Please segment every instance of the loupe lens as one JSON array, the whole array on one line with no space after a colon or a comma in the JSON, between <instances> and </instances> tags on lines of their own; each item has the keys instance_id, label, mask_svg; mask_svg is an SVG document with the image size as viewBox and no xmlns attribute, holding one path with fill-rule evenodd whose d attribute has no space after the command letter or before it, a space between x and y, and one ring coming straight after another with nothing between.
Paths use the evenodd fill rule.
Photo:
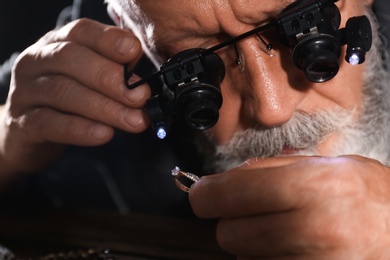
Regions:
<instances>
[{"instance_id":1,"label":"loupe lens","mask_svg":"<svg viewBox=\"0 0 390 260\"><path fill-rule=\"evenodd\" d=\"M331 54L328 54L327 57L316 57L316 59L312 61L308 61L308 64L306 68L304 68L306 78L310 81L319 83L327 81L333 78L337 73L339 69L339 65L337 57L330 58Z\"/></svg>"},{"instance_id":2,"label":"loupe lens","mask_svg":"<svg viewBox=\"0 0 390 260\"><path fill-rule=\"evenodd\" d=\"M306 77L309 81L319 83L327 81L333 78L338 73L339 67L339 59L341 52L341 48L337 39L329 35L322 34L318 34L309 37L303 40L294 48L293 55L293 61L298 68L304 71Z\"/></svg>"},{"instance_id":3,"label":"loupe lens","mask_svg":"<svg viewBox=\"0 0 390 260\"><path fill-rule=\"evenodd\" d=\"M177 94L177 103L179 106L179 111L184 111L184 116L189 126L197 130L205 130L210 128L216 124L218 120L219 116L219 109L222 104L222 98L220 90L216 87L211 85L197 82L196 83L188 83L182 86L181 87Z\"/></svg>"},{"instance_id":4,"label":"loupe lens","mask_svg":"<svg viewBox=\"0 0 390 260\"><path fill-rule=\"evenodd\" d=\"M216 124L218 120L219 116L219 109L217 105L213 102L207 100L203 100L202 102L197 101L187 105L186 110L186 119L189 125L193 128L199 130L204 130L208 129Z\"/></svg>"}]
</instances>

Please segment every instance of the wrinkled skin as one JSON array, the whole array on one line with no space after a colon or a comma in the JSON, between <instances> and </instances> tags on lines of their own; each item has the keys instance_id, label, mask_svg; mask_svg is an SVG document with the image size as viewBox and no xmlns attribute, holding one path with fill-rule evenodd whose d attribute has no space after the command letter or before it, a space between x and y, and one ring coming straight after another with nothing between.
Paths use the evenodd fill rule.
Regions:
<instances>
[{"instance_id":1,"label":"wrinkled skin","mask_svg":"<svg viewBox=\"0 0 390 260\"><path fill-rule=\"evenodd\" d=\"M128 90L125 86L123 75L123 63L130 63L131 67L137 63L142 54L140 43L131 32L122 30L118 28L83 19L69 24L59 30L50 32L36 43L21 54L14 67L9 97L5 106L1 108L1 126L0 145L2 169L0 177L5 178L17 172L30 172L41 168L57 157L64 145L68 144L90 146L99 145L107 142L112 138L114 128L119 128L129 132L139 132L145 130L149 123L142 108L150 94L149 86L142 86L133 90ZM131 80L137 80L135 75Z\"/></svg>"},{"instance_id":2,"label":"wrinkled skin","mask_svg":"<svg viewBox=\"0 0 390 260\"><path fill-rule=\"evenodd\" d=\"M358 156L337 157L287 157L251 160L239 167L225 173L204 177L191 188L190 201L194 211L200 218L220 218L216 238L223 249L243 259L386 259L390 253L389 223L390 191L389 169L378 162ZM21 172L29 172L42 168L57 157L66 144L93 146L108 142L112 137L114 127L135 133L145 130L149 123L142 107L150 95L149 87L145 85L133 90L127 90L124 84L122 64L129 63L133 67L142 55L140 44L131 32L87 20L79 20L49 34L21 54L14 68L9 98L0 111L0 174L2 186L9 179ZM255 122L271 127L286 123L296 110L314 113L319 110L339 107L360 109L362 101L362 76L365 65L354 67L342 64L338 76L333 80L319 85L308 83L301 74L291 63L289 50L274 40L273 35L264 34L264 38L273 43L277 56L272 58L257 48L258 39L252 36L236 45L244 55L246 64L244 72L240 72L234 63L235 55L234 49L230 47L217 52L226 63L227 74L221 86L224 98L219 122L209 133L217 144L226 143L236 131L243 130ZM139 5L141 11L149 14L147 22L155 25L154 40L159 54L165 59L182 50L195 47L207 48L230 37L241 34L269 20L292 1L219 1L215 0L193 1L172 1L138 0L133 2ZM363 7L368 1L346 0L338 2L343 17L342 26L347 17L363 14ZM326 149L338 140L332 138L319 145L318 149L323 156L331 156ZM124 37L128 40L123 44L117 43ZM177 8L169 8L171 2Z\"/></svg>"},{"instance_id":3,"label":"wrinkled skin","mask_svg":"<svg viewBox=\"0 0 390 260\"><path fill-rule=\"evenodd\" d=\"M335 157L290 157L263 159L251 159L241 166L225 173L204 177L191 188L190 199L194 212L201 218L220 218L217 230L217 239L221 247L227 251L244 259L303 259L387 259L390 254L390 233L389 226L390 214L389 193L390 177L388 168L375 161L356 156Z\"/></svg>"}]
</instances>

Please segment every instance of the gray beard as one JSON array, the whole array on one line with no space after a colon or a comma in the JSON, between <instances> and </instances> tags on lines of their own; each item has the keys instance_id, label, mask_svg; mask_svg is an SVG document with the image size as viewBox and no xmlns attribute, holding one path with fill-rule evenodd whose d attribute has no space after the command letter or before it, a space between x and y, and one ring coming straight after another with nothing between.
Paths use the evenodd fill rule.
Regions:
<instances>
[{"instance_id":1,"label":"gray beard","mask_svg":"<svg viewBox=\"0 0 390 260\"><path fill-rule=\"evenodd\" d=\"M381 52L382 45L378 31L378 24L371 10L367 10L367 15L370 19L373 31L373 46L367 56L365 73L363 111L356 121L356 110L345 110L341 109L310 114L302 112L296 112L288 123L277 127L268 128L258 125L241 132L236 133L228 143L223 145L213 145L210 138L200 138L199 147L206 156L206 172L223 172L239 165L249 158L258 157L263 158L280 156L282 151L290 148L295 150L294 155L319 155L316 146L320 144L332 134L337 133L337 143L334 143L330 152L326 156L335 156L353 154L375 159L385 164L390 165L390 133L389 129L390 115L390 88L389 84L390 79L384 65L384 58L385 54Z\"/></svg>"}]
</instances>

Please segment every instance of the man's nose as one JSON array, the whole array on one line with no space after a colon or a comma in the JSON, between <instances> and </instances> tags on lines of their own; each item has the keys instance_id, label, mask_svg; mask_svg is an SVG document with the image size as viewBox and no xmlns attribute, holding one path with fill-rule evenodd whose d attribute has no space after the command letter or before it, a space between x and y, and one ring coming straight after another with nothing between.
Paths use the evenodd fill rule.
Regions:
<instances>
[{"instance_id":1,"label":"man's nose","mask_svg":"<svg viewBox=\"0 0 390 260\"><path fill-rule=\"evenodd\" d=\"M240 44L240 50L245 59L245 66L242 77L244 82L243 91L243 100L246 111L245 114L249 115L254 120L266 127L271 127L283 124L290 120L290 119L301 103L305 96L307 82L304 77L302 71L298 70L292 63L289 50L283 49L279 50L275 49L275 54L272 56L260 49L257 41L249 40Z\"/></svg>"}]
</instances>

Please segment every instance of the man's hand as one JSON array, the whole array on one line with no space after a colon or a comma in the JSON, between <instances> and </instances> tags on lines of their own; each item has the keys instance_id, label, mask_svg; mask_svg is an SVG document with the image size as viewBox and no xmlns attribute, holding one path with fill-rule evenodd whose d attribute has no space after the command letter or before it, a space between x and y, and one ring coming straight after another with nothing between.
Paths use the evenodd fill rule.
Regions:
<instances>
[{"instance_id":1,"label":"man's hand","mask_svg":"<svg viewBox=\"0 0 390 260\"><path fill-rule=\"evenodd\" d=\"M123 64L129 63L130 67L134 67L143 54L140 42L131 32L86 19L81 19L49 33L22 53L14 66L9 97L6 104L0 111L0 172L31 171L40 168L53 159L64 144L91 146L103 144L109 141L113 135L113 129L117 128L134 133L145 130L149 123L143 107L150 94L149 86L144 85L130 91L125 85ZM136 81L138 77L134 76L130 79Z\"/></svg>"},{"instance_id":2,"label":"man's hand","mask_svg":"<svg viewBox=\"0 0 390 260\"><path fill-rule=\"evenodd\" d=\"M250 259L388 259L390 255L390 169L376 161L356 156L346 156L337 158L315 157L288 157L265 159L252 159L243 165L226 173L203 177L190 190L190 201L196 215L202 218L220 218L217 230L217 239L221 247L227 252Z\"/></svg>"}]
</instances>

